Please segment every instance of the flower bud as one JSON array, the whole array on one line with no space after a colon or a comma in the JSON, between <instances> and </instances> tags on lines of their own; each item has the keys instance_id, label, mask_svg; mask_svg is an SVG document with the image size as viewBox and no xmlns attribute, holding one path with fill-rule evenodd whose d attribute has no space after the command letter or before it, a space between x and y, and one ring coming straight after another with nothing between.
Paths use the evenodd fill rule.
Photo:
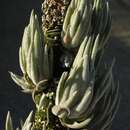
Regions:
<instances>
[{"instance_id":1,"label":"flower bud","mask_svg":"<svg viewBox=\"0 0 130 130\"><path fill-rule=\"evenodd\" d=\"M92 5L90 1L91 0L72 0L68 8L63 25L62 37L63 39L63 45L68 48L72 48L76 47L81 44L82 41L90 29L91 23L92 9Z\"/></svg>"},{"instance_id":2,"label":"flower bud","mask_svg":"<svg viewBox=\"0 0 130 130\"><path fill-rule=\"evenodd\" d=\"M20 125L22 125L21 128L22 126L21 130L33 130L32 125L32 119L33 113L32 110L23 124ZM12 123L12 121L11 116L9 111L6 118L6 125L5 129L8 130L14 130ZM20 130L18 127L16 130Z\"/></svg>"},{"instance_id":3,"label":"flower bud","mask_svg":"<svg viewBox=\"0 0 130 130\"><path fill-rule=\"evenodd\" d=\"M53 56L53 52L52 47L51 48L48 44L42 43L44 42L42 38L41 29L39 25L37 16L33 13L35 12L33 10L31 13L29 25L25 28L23 36L22 44L19 50L19 57L20 67L23 73L23 77L16 75L12 73L11 74L12 79L20 86L22 87L23 91L28 92L32 91L36 87L41 89L41 86L43 89L46 85L47 80L51 79L52 77Z\"/></svg>"},{"instance_id":4,"label":"flower bud","mask_svg":"<svg viewBox=\"0 0 130 130\"><path fill-rule=\"evenodd\" d=\"M110 126L111 123L114 117L118 107L119 101L118 87L115 86L113 81L112 70L113 64L109 67L104 69L104 70L103 74L99 74L98 78L96 72L97 66L95 66L95 61L96 61L98 57L97 56L100 46L100 42L101 38L99 34L95 37L96 36L85 37L80 47L73 64L71 69L69 73L65 71L62 75L57 88L56 93L55 106L53 106L52 111L53 114L59 117L62 124L63 125L69 128L76 129L81 129L85 128L90 129L98 129L96 128L104 129ZM108 104L106 103L109 102Z\"/></svg>"}]
</instances>

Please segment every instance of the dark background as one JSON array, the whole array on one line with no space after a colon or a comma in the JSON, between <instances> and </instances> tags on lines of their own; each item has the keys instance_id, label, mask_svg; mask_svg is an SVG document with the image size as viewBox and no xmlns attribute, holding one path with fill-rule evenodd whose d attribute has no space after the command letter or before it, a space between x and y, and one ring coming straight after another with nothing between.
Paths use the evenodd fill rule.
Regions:
<instances>
[{"instance_id":1,"label":"dark background","mask_svg":"<svg viewBox=\"0 0 130 130\"><path fill-rule=\"evenodd\" d=\"M21 73L19 66L18 57L18 50L21 43L24 28L28 23L31 10L34 8L40 19L41 13L41 6L42 0L1 0L0 5L0 130L3 130L5 122L6 114L9 109L13 118L13 122L14 122L16 127L18 124L20 119L24 119L30 111L34 108L33 103L30 96L22 93L15 83L11 79L9 75L8 71L12 71L17 73ZM113 0L110 4L113 21L112 26L112 31L109 42L108 48L106 54L106 59L111 62L113 57L117 58L116 59L116 63L114 69L115 80L119 80L120 83L121 101L120 107L112 126L111 130L130 130L130 104L129 100L130 96L130 12L129 7L117 0Z\"/></svg>"}]
</instances>

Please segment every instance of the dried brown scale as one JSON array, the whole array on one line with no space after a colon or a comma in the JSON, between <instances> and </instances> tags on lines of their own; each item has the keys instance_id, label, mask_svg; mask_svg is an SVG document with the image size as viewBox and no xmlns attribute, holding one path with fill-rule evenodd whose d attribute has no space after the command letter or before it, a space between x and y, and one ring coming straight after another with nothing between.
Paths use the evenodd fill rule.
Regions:
<instances>
[{"instance_id":1,"label":"dried brown scale","mask_svg":"<svg viewBox=\"0 0 130 130\"><path fill-rule=\"evenodd\" d=\"M71 0L44 0L43 4L42 5L43 16L42 17L42 28L45 35L47 35L47 37L50 37L55 40L61 41L60 37L63 23L66 10L69 4L69 1ZM51 30L52 32L56 29L55 33L52 37L50 33L50 36L48 32L49 31Z\"/></svg>"},{"instance_id":2,"label":"dried brown scale","mask_svg":"<svg viewBox=\"0 0 130 130\"><path fill-rule=\"evenodd\" d=\"M63 24L63 20L65 9L66 9L65 2L64 2L61 0L45 0L43 3L42 7L43 13L43 30L46 30L53 29L57 26L61 26Z\"/></svg>"}]
</instances>

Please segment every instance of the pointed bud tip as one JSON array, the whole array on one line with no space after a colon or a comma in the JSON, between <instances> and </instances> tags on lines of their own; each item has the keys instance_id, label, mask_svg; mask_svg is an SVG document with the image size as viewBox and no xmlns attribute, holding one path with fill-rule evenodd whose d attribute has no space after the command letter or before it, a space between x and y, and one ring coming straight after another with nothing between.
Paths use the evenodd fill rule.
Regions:
<instances>
[{"instance_id":1,"label":"pointed bud tip","mask_svg":"<svg viewBox=\"0 0 130 130\"><path fill-rule=\"evenodd\" d=\"M31 16L34 16L35 12L34 14L34 9L32 9L31 14Z\"/></svg>"},{"instance_id":2,"label":"pointed bud tip","mask_svg":"<svg viewBox=\"0 0 130 130\"><path fill-rule=\"evenodd\" d=\"M10 71L8 71L9 75L12 77L14 74Z\"/></svg>"}]
</instances>

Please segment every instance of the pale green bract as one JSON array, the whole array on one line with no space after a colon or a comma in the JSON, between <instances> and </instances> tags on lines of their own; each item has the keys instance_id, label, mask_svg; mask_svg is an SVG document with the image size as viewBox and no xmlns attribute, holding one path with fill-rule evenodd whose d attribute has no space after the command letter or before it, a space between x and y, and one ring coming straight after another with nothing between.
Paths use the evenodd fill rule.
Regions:
<instances>
[{"instance_id":1,"label":"pale green bract","mask_svg":"<svg viewBox=\"0 0 130 130\"><path fill-rule=\"evenodd\" d=\"M78 42L81 44L75 59L71 68L70 72L64 72L61 77L58 86L56 93L55 104L52 109L52 113L57 116L58 116L60 120L62 125L68 128L76 129L97 130L108 130L111 125L113 119L118 108L119 104L119 86L115 85L113 77L112 70L114 61L110 67L106 67L105 65L101 66L102 55L104 50L105 43L107 39L110 30L111 20L109 13L109 9L108 2L104 0L95 0L92 7L93 11L93 19L91 25L93 25L90 33L83 36L84 37L82 42ZM81 1L75 0L75 6L79 2L83 6ZM71 4L73 3L73 7L75 7L73 1L71 1L70 7L72 6ZM71 41L68 46L72 47Z\"/></svg>"},{"instance_id":2,"label":"pale green bract","mask_svg":"<svg viewBox=\"0 0 130 130\"><path fill-rule=\"evenodd\" d=\"M68 8L63 25L62 36L63 42L64 47L69 48L74 48L80 45L85 37L87 36L85 35L90 35L91 33L96 35L99 33L103 34L104 33L109 33L110 29L111 23L107 23L110 18L109 9L109 5L107 0L72 0ZM104 38L106 39L106 37L104 34ZM108 24L110 25L107 25ZM104 42L105 44L105 41Z\"/></svg>"},{"instance_id":3,"label":"pale green bract","mask_svg":"<svg viewBox=\"0 0 130 130\"><path fill-rule=\"evenodd\" d=\"M13 130L13 126L11 116L10 117L10 112L8 112L6 119L6 121L5 130Z\"/></svg>"},{"instance_id":4,"label":"pale green bract","mask_svg":"<svg viewBox=\"0 0 130 130\"><path fill-rule=\"evenodd\" d=\"M65 47L72 48L77 46L81 43L83 39L90 29L90 24L92 13L92 6L90 0L72 0L68 8L63 25L63 30L62 34L63 40L63 44Z\"/></svg>"},{"instance_id":5,"label":"pale green bract","mask_svg":"<svg viewBox=\"0 0 130 130\"><path fill-rule=\"evenodd\" d=\"M39 25L37 16L33 13L35 12L33 10L31 13L29 25L25 28L23 36L22 44L19 50L19 57L20 67L23 73L23 77L12 73L12 72L10 73L13 80L20 86L21 86L24 92L32 92L34 88L35 89L39 90L44 89L45 85L46 85L48 80L52 78L53 70L53 49L49 45L44 43L43 37L41 31L41 29Z\"/></svg>"},{"instance_id":6,"label":"pale green bract","mask_svg":"<svg viewBox=\"0 0 130 130\"><path fill-rule=\"evenodd\" d=\"M58 87L56 93L55 105L52 109L52 113L57 116L58 116L63 126L74 129L81 129L86 128L92 130L90 129L102 130L106 130L110 125L114 117L118 107L119 102L118 87L119 86L115 86L113 79L112 71L113 63L109 68L105 68L105 72L98 78L95 76L97 76L96 72L95 59L93 56L94 55L96 56L100 41L95 40L99 38L99 34L94 41L94 46L92 47L91 37L88 38L86 37L81 45L77 55L71 69L69 73L68 72L64 72L59 82Z\"/></svg>"},{"instance_id":7,"label":"pale green bract","mask_svg":"<svg viewBox=\"0 0 130 130\"><path fill-rule=\"evenodd\" d=\"M31 128L32 122L31 124L32 113L32 111L27 118L25 122L22 126L21 130L33 130ZM10 112L8 112L6 120L6 125L5 130L14 130L11 117ZM18 127L16 130L20 130Z\"/></svg>"},{"instance_id":8,"label":"pale green bract","mask_svg":"<svg viewBox=\"0 0 130 130\"><path fill-rule=\"evenodd\" d=\"M23 124L21 124L21 128L18 128L14 129L13 126L11 116L9 111L6 118L6 121L5 130L35 130L35 128L33 126L33 121L32 123L33 116L33 112L30 112L30 113L27 118ZM44 124L42 130L46 130L46 128Z\"/></svg>"},{"instance_id":9,"label":"pale green bract","mask_svg":"<svg viewBox=\"0 0 130 130\"><path fill-rule=\"evenodd\" d=\"M51 44L46 44L48 43L46 37L44 40L44 31L43 34L39 25L37 16L34 13L34 11L31 13L29 25L25 28L23 37L22 44L19 50L19 57L20 67L24 76L19 76L10 72L12 79L22 88L24 92L31 92L35 100L36 110L35 115L31 112L21 127L15 130L45 130L62 129L62 127L68 130L70 129L93 130L109 130L118 108L120 100L119 91L119 85L114 82L112 70L114 63L114 59L110 66L107 66L104 62L103 56L105 48L105 44L109 35L110 30L111 26L111 18L109 12L109 5L107 0L71 0L71 1L67 10L63 25L61 38L63 46L69 51L76 52L78 50L72 65L70 65L70 70L64 71L58 83L58 87L56 88L57 83L53 74L53 50ZM14 130L11 117L8 111L6 122L5 130ZM54 120L52 119L54 116Z\"/></svg>"}]
</instances>

